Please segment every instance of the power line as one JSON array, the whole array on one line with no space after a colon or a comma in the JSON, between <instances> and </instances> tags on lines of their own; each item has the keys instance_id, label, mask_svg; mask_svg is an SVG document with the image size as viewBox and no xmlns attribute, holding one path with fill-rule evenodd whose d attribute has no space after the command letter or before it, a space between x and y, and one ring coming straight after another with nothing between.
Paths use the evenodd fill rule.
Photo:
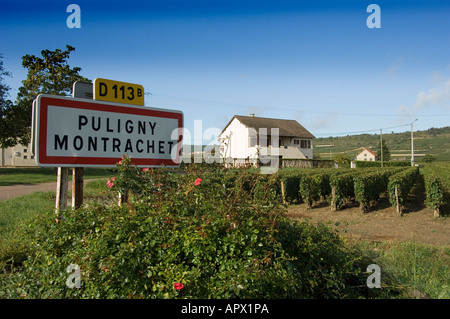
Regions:
<instances>
[{"instance_id":1,"label":"power line","mask_svg":"<svg viewBox=\"0 0 450 319\"><path fill-rule=\"evenodd\" d=\"M280 110L291 111L304 112L310 114L332 114L348 116L372 116L370 117L403 116L408 115L412 116L413 114L375 113L365 113L347 112L325 111L316 111L309 109L304 109L288 107L276 106L272 106L268 105L264 106L253 104L247 104L231 102L215 101L197 98L193 98L176 96L172 96L168 95L145 92L144 95L150 95L153 97L171 100L179 100L188 102L193 103L205 104L212 105L210 104L218 105L234 107L249 107L265 109L275 109ZM450 112L446 114L415 114L414 116L421 116L419 117L430 116L450 116Z\"/></svg>"},{"instance_id":2,"label":"power line","mask_svg":"<svg viewBox=\"0 0 450 319\"><path fill-rule=\"evenodd\" d=\"M410 126L410 124L405 124L401 125L389 127L374 129L359 131L349 132L345 132L335 133L337 132L331 133L320 133L320 135L326 135L330 136L335 135L346 135L357 134L361 134L371 132L377 132L381 130L386 130L403 127L408 126Z\"/></svg>"}]
</instances>

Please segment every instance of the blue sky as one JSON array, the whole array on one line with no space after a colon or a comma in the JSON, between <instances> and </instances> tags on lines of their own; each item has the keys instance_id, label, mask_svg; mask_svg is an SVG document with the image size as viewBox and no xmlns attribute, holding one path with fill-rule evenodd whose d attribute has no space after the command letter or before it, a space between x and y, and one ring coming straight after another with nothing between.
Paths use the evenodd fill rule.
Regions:
<instances>
[{"instance_id":1,"label":"blue sky","mask_svg":"<svg viewBox=\"0 0 450 319\"><path fill-rule=\"evenodd\" d=\"M26 77L26 71L21 65L21 57L26 54L39 55L42 49L64 49L66 44L76 47L69 60L69 65L82 67L81 74L93 80L98 77L141 84L150 94L145 105L180 110L185 114L185 126L193 136L195 120L202 120L203 131L212 127L222 129L234 114L295 119L317 137L344 135L360 132L378 133L380 128L385 132L402 132L410 129L409 123L418 118L413 127L417 130L450 125L450 3L446 1L409 1L405 0L337 1L210 0L120 1L0 1L0 51L3 55L4 66L14 77L5 79L12 88L11 95L13 101L22 82ZM66 7L73 2L81 7L81 29L68 29ZM368 4L379 4L381 11L381 29L369 29L366 24Z\"/></svg>"}]
</instances>

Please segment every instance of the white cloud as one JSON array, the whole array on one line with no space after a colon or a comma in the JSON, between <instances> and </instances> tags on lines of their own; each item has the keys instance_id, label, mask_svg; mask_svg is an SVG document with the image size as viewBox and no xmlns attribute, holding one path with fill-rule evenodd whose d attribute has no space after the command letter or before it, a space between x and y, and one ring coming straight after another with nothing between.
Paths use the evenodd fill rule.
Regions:
<instances>
[{"instance_id":1,"label":"white cloud","mask_svg":"<svg viewBox=\"0 0 450 319\"><path fill-rule=\"evenodd\" d=\"M326 115L318 118L311 124L311 128L315 129L328 128L332 126L335 124L338 118L338 114L336 113L330 113Z\"/></svg>"},{"instance_id":2,"label":"white cloud","mask_svg":"<svg viewBox=\"0 0 450 319\"><path fill-rule=\"evenodd\" d=\"M415 112L424 107L438 105L447 106L450 101L450 79L442 85L436 88L432 88L427 91L422 91L418 94L415 106L414 105Z\"/></svg>"},{"instance_id":3,"label":"white cloud","mask_svg":"<svg viewBox=\"0 0 450 319\"><path fill-rule=\"evenodd\" d=\"M436 71L434 71L431 77L431 83L434 84L438 84L444 81L445 79L445 77L440 73Z\"/></svg>"},{"instance_id":4,"label":"white cloud","mask_svg":"<svg viewBox=\"0 0 450 319\"><path fill-rule=\"evenodd\" d=\"M446 80L442 85L422 91L417 94L416 101L413 107L408 107L403 104L399 106L398 110L400 114L407 115L411 115L415 114L420 110L427 107L440 106L447 110L450 110L450 80Z\"/></svg>"}]
</instances>

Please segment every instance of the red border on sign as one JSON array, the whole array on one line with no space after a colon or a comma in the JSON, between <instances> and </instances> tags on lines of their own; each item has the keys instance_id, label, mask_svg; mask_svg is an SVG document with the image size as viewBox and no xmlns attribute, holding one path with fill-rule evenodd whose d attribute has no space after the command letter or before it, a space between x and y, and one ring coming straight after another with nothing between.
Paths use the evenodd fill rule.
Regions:
<instances>
[{"instance_id":1,"label":"red border on sign","mask_svg":"<svg viewBox=\"0 0 450 319\"><path fill-rule=\"evenodd\" d=\"M115 105L93 102L87 102L63 98L55 98L43 96L38 99L39 107L39 147L38 158L39 164L56 166L61 165L67 166L71 165L76 166L115 166L117 162L121 160L121 157L114 158L108 157L86 157L64 156L47 156L47 133L48 105L70 108L100 111L104 112L130 114L174 119L178 120L178 128L182 130L183 124L183 114L179 112L174 112L151 109L147 109L144 107L136 107L135 105L125 106ZM182 135L180 131L177 147L176 161L169 159L139 158L132 158L133 163L139 166L160 166L163 164L166 166L180 166L180 156Z\"/></svg>"}]
</instances>

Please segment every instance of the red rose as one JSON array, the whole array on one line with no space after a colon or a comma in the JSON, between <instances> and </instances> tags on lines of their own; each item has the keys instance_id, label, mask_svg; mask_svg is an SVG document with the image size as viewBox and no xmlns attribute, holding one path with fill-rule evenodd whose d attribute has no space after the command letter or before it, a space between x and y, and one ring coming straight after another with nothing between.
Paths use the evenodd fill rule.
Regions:
<instances>
[{"instance_id":1,"label":"red rose","mask_svg":"<svg viewBox=\"0 0 450 319\"><path fill-rule=\"evenodd\" d=\"M107 181L107 185L110 189L111 188L114 186L114 183L109 180L111 179L108 179ZM115 176L113 179L114 182L115 178Z\"/></svg>"},{"instance_id":2,"label":"red rose","mask_svg":"<svg viewBox=\"0 0 450 319\"><path fill-rule=\"evenodd\" d=\"M202 180L201 178L197 178L194 183L195 185L196 186L200 185Z\"/></svg>"},{"instance_id":3,"label":"red rose","mask_svg":"<svg viewBox=\"0 0 450 319\"><path fill-rule=\"evenodd\" d=\"M183 289L184 285L180 282L181 283L174 283L174 287L176 290L180 290Z\"/></svg>"}]
</instances>

